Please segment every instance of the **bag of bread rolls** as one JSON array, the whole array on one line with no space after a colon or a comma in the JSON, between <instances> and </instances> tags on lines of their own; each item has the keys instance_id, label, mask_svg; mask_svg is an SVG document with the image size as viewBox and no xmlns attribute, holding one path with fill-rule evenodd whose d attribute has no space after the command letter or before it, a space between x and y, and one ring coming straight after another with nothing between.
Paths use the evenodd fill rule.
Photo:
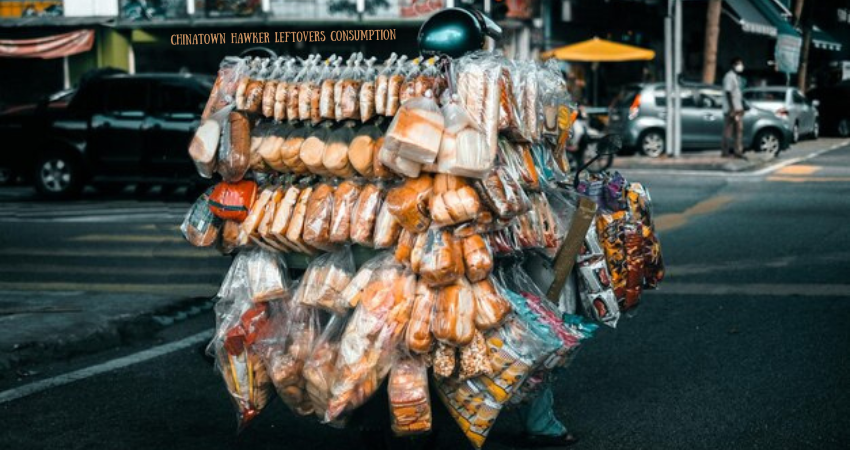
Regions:
<instances>
[{"instance_id":1,"label":"bag of bread rolls","mask_svg":"<svg viewBox=\"0 0 850 450\"><path fill-rule=\"evenodd\" d=\"M409 267L411 263L411 254L418 235L410 232L406 229L403 228L400 233L394 254L395 260Z\"/></svg>"},{"instance_id":2,"label":"bag of bread rolls","mask_svg":"<svg viewBox=\"0 0 850 450\"><path fill-rule=\"evenodd\" d=\"M309 168L303 161L300 154L303 143L309 136L312 130L310 127L295 127L286 137L280 151L280 158L289 170L296 175L301 175L309 173Z\"/></svg>"},{"instance_id":3,"label":"bag of bread rolls","mask_svg":"<svg viewBox=\"0 0 850 450\"><path fill-rule=\"evenodd\" d=\"M538 96L538 81L536 64L528 61L516 61L514 70L512 72L513 83L516 94L517 104L519 111L519 115L525 134L525 140L536 141L540 140L540 132L538 122L538 112L540 108Z\"/></svg>"},{"instance_id":4,"label":"bag of bread rolls","mask_svg":"<svg viewBox=\"0 0 850 450\"><path fill-rule=\"evenodd\" d=\"M201 124L196 131L188 149L189 154L193 161L199 175L205 178L211 178L216 168L218 152L225 129L229 128L229 119L233 106L227 106L222 108L208 118L203 120Z\"/></svg>"},{"instance_id":5,"label":"bag of bread rolls","mask_svg":"<svg viewBox=\"0 0 850 450\"><path fill-rule=\"evenodd\" d=\"M434 308L439 294L439 290L434 288L429 287L426 283L421 282L417 284L416 296L414 300L411 318L405 336L405 342L408 350L414 353L425 354L430 352L434 341L431 331L431 326Z\"/></svg>"},{"instance_id":6,"label":"bag of bread rolls","mask_svg":"<svg viewBox=\"0 0 850 450\"><path fill-rule=\"evenodd\" d=\"M433 180L430 175L425 174L415 178L409 178L402 184L390 190L387 195L386 202L389 211L403 228L411 232L418 233L424 232L430 225L431 221L427 208L432 192Z\"/></svg>"},{"instance_id":7,"label":"bag of bread rolls","mask_svg":"<svg viewBox=\"0 0 850 450\"><path fill-rule=\"evenodd\" d=\"M379 249L384 249L395 245L397 241L402 228L396 219L389 211L387 203L385 201L380 209L376 218L373 239L374 248Z\"/></svg>"},{"instance_id":8,"label":"bag of bread rolls","mask_svg":"<svg viewBox=\"0 0 850 450\"><path fill-rule=\"evenodd\" d=\"M261 114L267 118L273 118L274 114L275 96L279 79L283 70L283 58L278 58L273 62L270 74L265 81L263 89L261 104Z\"/></svg>"},{"instance_id":9,"label":"bag of bread rolls","mask_svg":"<svg viewBox=\"0 0 850 450\"><path fill-rule=\"evenodd\" d=\"M334 248L333 244L330 241L330 236L331 218L333 210L334 200L334 187L327 183L320 183L314 187L313 192L307 205L304 221L302 237L304 242L311 247L324 250L330 250Z\"/></svg>"},{"instance_id":10,"label":"bag of bread rolls","mask_svg":"<svg viewBox=\"0 0 850 450\"><path fill-rule=\"evenodd\" d=\"M507 317L511 310L511 305L499 292L490 278L486 278L471 285L475 296L476 308L475 324L478 329L483 331L494 328L501 324Z\"/></svg>"},{"instance_id":11,"label":"bag of bread rolls","mask_svg":"<svg viewBox=\"0 0 850 450\"><path fill-rule=\"evenodd\" d=\"M185 239L194 246L199 247L205 247L210 246L215 242L219 235L222 224L222 221L212 213L209 207L209 200L214 188L211 187L197 199L187 213L181 225L181 231Z\"/></svg>"},{"instance_id":12,"label":"bag of bread rolls","mask_svg":"<svg viewBox=\"0 0 850 450\"><path fill-rule=\"evenodd\" d=\"M335 191L330 228L330 242L333 244L342 244L350 241L350 233L351 217L362 188L361 184L352 180L345 180L338 185Z\"/></svg>"},{"instance_id":13,"label":"bag of bread rolls","mask_svg":"<svg viewBox=\"0 0 850 450\"><path fill-rule=\"evenodd\" d=\"M289 82L288 90L286 96L286 114L288 122L295 122L301 120L300 115L299 103L301 98L300 88L302 83L307 75L311 72L314 63L319 55L311 55L297 68L297 72Z\"/></svg>"},{"instance_id":14,"label":"bag of bread rolls","mask_svg":"<svg viewBox=\"0 0 850 450\"><path fill-rule=\"evenodd\" d=\"M429 164L435 161L440 149L440 140L444 127L444 118L433 97L433 93L429 91L422 97L418 97L404 104L398 111L390 125L385 138L385 145L393 148L397 147L400 156L412 161L423 164Z\"/></svg>"},{"instance_id":15,"label":"bag of bread rolls","mask_svg":"<svg viewBox=\"0 0 850 450\"><path fill-rule=\"evenodd\" d=\"M382 135L380 129L374 126L367 126L359 129L352 139L348 147L348 160L354 170L359 174L367 178L372 178L375 176L374 165L377 151L376 142Z\"/></svg>"},{"instance_id":16,"label":"bag of bread rolls","mask_svg":"<svg viewBox=\"0 0 850 450\"><path fill-rule=\"evenodd\" d=\"M272 115L275 121L280 122L286 119L286 102L290 83L296 74L297 67L295 64L296 61L293 57L285 60L277 78L273 100Z\"/></svg>"},{"instance_id":17,"label":"bag of bread rolls","mask_svg":"<svg viewBox=\"0 0 850 450\"><path fill-rule=\"evenodd\" d=\"M505 166L499 166L490 172L484 179L477 181L474 185L481 199L492 212L502 219L510 219L526 212L531 208L530 201L519 183Z\"/></svg>"},{"instance_id":18,"label":"bag of bread rolls","mask_svg":"<svg viewBox=\"0 0 850 450\"><path fill-rule=\"evenodd\" d=\"M315 116L321 117L318 111L319 107L321 88L319 77L321 73L322 66L320 61L315 61L312 65L308 67L299 83L297 109L298 107L298 118L302 121L309 121L314 117L313 113L315 102Z\"/></svg>"},{"instance_id":19,"label":"bag of bread rolls","mask_svg":"<svg viewBox=\"0 0 850 450\"><path fill-rule=\"evenodd\" d=\"M252 238L258 245L264 245L277 251L286 253L292 251L287 247L279 243L271 234L271 230L275 217L277 209L286 191L283 186L277 185L271 187L272 194L269 200L266 204L260 221L255 234Z\"/></svg>"},{"instance_id":20,"label":"bag of bread rolls","mask_svg":"<svg viewBox=\"0 0 850 450\"><path fill-rule=\"evenodd\" d=\"M444 117L445 129L440 144L436 167L438 172L474 178L482 178L491 170L495 163L495 153L491 152L487 144L485 135L481 132L479 127L466 111L459 103L457 95L453 95L451 99L441 110Z\"/></svg>"},{"instance_id":21,"label":"bag of bread rolls","mask_svg":"<svg viewBox=\"0 0 850 450\"><path fill-rule=\"evenodd\" d=\"M249 167L251 152L251 122L244 112L231 112L225 125L218 154L217 171L226 182L236 182L242 179Z\"/></svg>"},{"instance_id":22,"label":"bag of bread rolls","mask_svg":"<svg viewBox=\"0 0 850 450\"><path fill-rule=\"evenodd\" d=\"M240 223L233 220L224 220L222 224L220 236L216 243L217 250L223 255L227 255L231 254L239 248L238 239L241 228Z\"/></svg>"},{"instance_id":23,"label":"bag of bread rolls","mask_svg":"<svg viewBox=\"0 0 850 450\"><path fill-rule=\"evenodd\" d=\"M318 256L310 263L302 279L295 298L302 305L317 307L336 313L344 313L347 309L340 306L345 304L338 298L351 281L355 271L354 259L350 247L346 246L339 250Z\"/></svg>"},{"instance_id":24,"label":"bag of bread rolls","mask_svg":"<svg viewBox=\"0 0 850 450\"><path fill-rule=\"evenodd\" d=\"M292 132L292 128L287 125L280 125L271 127L270 131L261 143L258 149L258 153L268 167L275 171L282 172L289 172L290 170L283 158L283 150L288 134Z\"/></svg>"},{"instance_id":25,"label":"bag of bread rolls","mask_svg":"<svg viewBox=\"0 0 850 450\"><path fill-rule=\"evenodd\" d=\"M476 313L475 309L476 305L472 287L465 279L461 278L454 283L440 289L435 308L431 327L434 338L446 344L458 347L466 346L472 341L476 330L474 321Z\"/></svg>"},{"instance_id":26,"label":"bag of bread rolls","mask_svg":"<svg viewBox=\"0 0 850 450\"><path fill-rule=\"evenodd\" d=\"M393 256L386 252L381 252L361 265L361 266L351 281L342 292L339 298L340 303L337 307L340 311L357 307L362 297L363 292L370 281L375 271L388 264L387 259Z\"/></svg>"},{"instance_id":27,"label":"bag of bread rolls","mask_svg":"<svg viewBox=\"0 0 850 450\"><path fill-rule=\"evenodd\" d=\"M410 255L410 268L414 273L419 274L422 264L425 246L428 238L428 233L421 233L416 235Z\"/></svg>"},{"instance_id":28,"label":"bag of bread rolls","mask_svg":"<svg viewBox=\"0 0 850 450\"><path fill-rule=\"evenodd\" d=\"M220 63L216 78L201 116L202 121L209 119L212 115L228 106L234 105L237 88L242 74L248 67L245 59L232 56L226 56Z\"/></svg>"},{"instance_id":29,"label":"bag of bread rolls","mask_svg":"<svg viewBox=\"0 0 850 450\"><path fill-rule=\"evenodd\" d=\"M356 120L360 118L360 90L363 83L363 70L361 66L362 58L362 54L358 54L354 55L350 65L343 71L336 85L336 93L340 95L335 99L336 115L336 120L347 120L351 119Z\"/></svg>"},{"instance_id":30,"label":"bag of bread rolls","mask_svg":"<svg viewBox=\"0 0 850 450\"><path fill-rule=\"evenodd\" d=\"M300 149L300 160L304 163L311 173L322 176L325 176L330 174L325 168L323 164L323 158L330 133L329 128L330 122L321 126L309 129L308 134Z\"/></svg>"},{"instance_id":31,"label":"bag of bread rolls","mask_svg":"<svg viewBox=\"0 0 850 450\"><path fill-rule=\"evenodd\" d=\"M244 180L235 183L221 182L214 187L209 199L209 207L211 212L216 216L225 220L234 220L241 223L247 216L257 196L257 185L254 181Z\"/></svg>"},{"instance_id":32,"label":"bag of bread rolls","mask_svg":"<svg viewBox=\"0 0 850 450\"><path fill-rule=\"evenodd\" d=\"M350 235L351 241L357 244L369 247L374 246L374 231L376 219L383 202L384 189L379 185L369 183L365 185L361 191L359 198L353 209L351 216Z\"/></svg>"},{"instance_id":33,"label":"bag of bread rolls","mask_svg":"<svg viewBox=\"0 0 850 450\"><path fill-rule=\"evenodd\" d=\"M239 73L234 96L234 104L236 110L245 110L247 89L254 76L256 76L259 70L259 59L245 58L245 69Z\"/></svg>"},{"instance_id":34,"label":"bag of bread rolls","mask_svg":"<svg viewBox=\"0 0 850 450\"><path fill-rule=\"evenodd\" d=\"M273 240L279 245L288 249L288 251L298 252L300 250L285 237L289 224L294 212L301 190L297 185L289 185L284 188L282 196L277 204L267 237L263 236L268 240Z\"/></svg>"},{"instance_id":35,"label":"bag of bread rolls","mask_svg":"<svg viewBox=\"0 0 850 450\"><path fill-rule=\"evenodd\" d=\"M331 57L324 61L322 70L319 76L320 90L319 111L320 117L317 119L332 119L336 119L334 107L335 103L334 94L334 87L339 79L340 71L340 65L342 62L342 57L337 58L336 55L332 55ZM314 124L319 123L315 119Z\"/></svg>"},{"instance_id":36,"label":"bag of bread rolls","mask_svg":"<svg viewBox=\"0 0 850 450\"><path fill-rule=\"evenodd\" d=\"M478 124L485 137L485 148L491 155L495 155L497 148L500 103L501 99L501 87L499 83L501 72L499 61L491 52L476 52L459 59L456 64L457 78L457 92L460 100L472 119Z\"/></svg>"},{"instance_id":37,"label":"bag of bread rolls","mask_svg":"<svg viewBox=\"0 0 850 450\"><path fill-rule=\"evenodd\" d=\"M347 323L347 317L339 315L334 315L330 319L314 346L309 357L304 364L303 375L306 382L306 391L312 404L314 413L318 418L323 419L331 397L331 388L335 376L334 368L339 351L341 337Z\"/></svg>"},{"instance_id":38,"label":"bag of bread rolls","mask_svg":"<svg viewBox=\"0 0 850 450\"><path fill-rule=\"evenodd\" d=\"M473 283L480 281L488 277L492 271L493 267L493 256L489 246L482 236L476 234L463 239L462 245L466 277Z\"/></svg>"},{"instance_id":39,"label":"bag of bread rolls","mask_svg":"<svg viewBox=\"0 0 850 450\"><path fill-rule=\"evenodd\" d=\"M449 285L464 275L464 269L461 245L449 230L432 227L425 234L425 240L422 248L421 261L418 265L418 272L422 280L432 287Z\"/></svg>"},{"instance_id":40,"label":"bag of bread rolls","mask_svg":"<svg viewBox=\"0 0 850 450\"><path fill-rule=\"evenodd\" d=\"M261 114L264 89L265 85L265 80L268 75L268 67L263 67L257 75L249 81L246 87L244 105L243 111L254 114ZM268 60L264 60L264 64L268 62Z\"/></svg>"},{"instance_id":41,"label":"bag of bread rolls","mask_svg":"<svg viewBox=\"0 0 850 450\"><path fill-rule=\"evenodd\" d=\"M391 429L396 436L410 436L425 433L431 430L432 421L430 397L428 386L428 367L421 358L409 357L396 362L393 366L389 376L388 389L389 405L391 421Z\"/></svg>"},{"instance_id":42,"label":"bag of bread rolls","mask_svg":"<svg viewBox=\"0 0 850 450\"><path fill-rule=\"evenodd\" d=\"M408 67L406 55L402 55L396 62L395 67L388 79L388 83L385 109L384 111L384 115L389 116L394 116L398 110L400 105L400 99L401 89L406 77L406 72Z\"/></svg>"},{"instance_id":43,"label":"bag of bread rolls","mask_svg":"<svg viewBox=\"0 0 850 450\"><path fill-rule=\"evenodd\" d=\"M476 219L481 210L482 206L479 197L473 188L469 186L465 186L455 190L446 192L440 195L436 195L432 197L430 205L430 211L433 224L440 226L445 226L458 224Z\"/></svg>"},{"instance_id":44,"label":"bag of bread rolls","mask_svg":"<svg viewBox=\"0 0 850 450\"><path fill-rule=\"evenodd\" d=\"M421 70L416 76L414 80L414 88L413 97L419 97L424 96L427 91L432 91L435 98L440 98L442 91L441 74L436 64L437 60L434 56L425 61Z\"/></svg>"},{"instance_id":45,"label":"bag of bread rolls","mask_svg":"<svg viewBox=\"0 0 850 450\"><path fill-rule=\"evenodd\" d=\"M376 93L376 87L377 69L373 66L377 58L373 57L365 61L362 84L358 95L359 105L359 114L361 122L366 122L372 119L376 114L376 107L375 103Z\"/></svg>"},{"instance_id":46,"label":"bag of bread rolls","mask_svg":"<svg viewBox=\"0 0 850 450\"><path fill-rule=\"evenodd\" d=\"M343 178L349 178L357 175L349 160L350 145L354 137L354 132L352 128L353 123L349 123L342 126L329 134L326 147L322 156L322 163L326 171L335 176Z\"/></svg>"},{"instance_id":47,"label":"bag of bread rolls","mask_svg":"<svg viewBox=\"0 0 850 450\"><path fill-rule=\"evenodd\" d=\"M256 172L267 172L271 170L266 164L260 152L260 149L267 137L271 134L272 130L271 124L265 123L260 123L251 130L249 170Z\"/></svg>"},{"instance_id":48,"label":"bag of bread rolls","mask_svg":"<svg viewBox=\"0 0 850 450\"><path fill-rule=\"evenodd\" d=\"M246 263L246 270L250 295L253 302L258 303L284 298L289 289L289 282L287 269L283 260L277 253L260 248L251 251Z\"/></svg>"},{"instance_id":49,"label":"bag of bread rolls","mask_svg":"<svg viewBox=\"0 0 850 450\"><path fill-rule=\"evenodd\" d=\"M301 189L300 193L288 225L286 231L286 239L294 245L300 252L310 254L314 253L312 249L303 240L302 236L307 208L310 198L313 192L313 188L305 184Z\"/></svg>"},{"instance_id":50,"label":"bag of bread rolls","mask_svg":"<svg viewBox=\"0 0 850 450\"><path fill-rule=\"evenodd\" d=\"M415 178L419 176L421 172L422 164L400 156L398 143L388 145L387 140L382 139L382 144L377 153L377 158L380 163L391 171L409 178ZM378 166L375 164L376 177L378 173Z\"/></svg>"},{"instance_id":51,"label":"bag of bread rolls","mask_svg":"<svg viewBox=\"0 0 850 450\"><path fill-rule=\"evenodd\" d=\"M415 80L421 72L421 64L422 60L420 56L407 63L404 72L404 80L401 85L399 92L399 106L401 106L411 99L415 97Z\"/></svg>"},{"instance_id":52,"label":"bag of bread rolls","mask_svg":"<svg viewBox=\"0 0 850 450\"><path fill-rule=\"evenodd\" d=\"M384 63L382 68L377 75L375 79L375 113L381 115L385 115L388 93L389 79L395 69L395 64L398 58L399 57L394 51Z\"/></svg>"},{"instance_id":53,"label":"bag of bread rolls","mask_svg":"<svg viewBox=\"0 0 850 450\"><path fill-rule=\"evenodd\" d=\"M403 332L409 320L416 287L416 276L388 257L382 266L375 269L370 280L364 289L360 300L344 331L335 369L336 377L331 390L332 397L324 421L332 421L365 403L380 386L392 365L397 347L403 337Z\"/></svg>"}]
</instances>

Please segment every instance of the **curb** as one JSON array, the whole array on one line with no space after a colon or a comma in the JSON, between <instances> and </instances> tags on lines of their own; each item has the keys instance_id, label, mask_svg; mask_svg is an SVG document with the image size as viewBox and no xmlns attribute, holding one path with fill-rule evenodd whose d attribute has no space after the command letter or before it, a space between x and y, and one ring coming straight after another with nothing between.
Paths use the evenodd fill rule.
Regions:
<instances>
[{"instance_id":1,"label":"curb","mask_svg":"<svg viewBox=\"0 0 850 450\"><path fill-rule=\"evenodd\" d=\"M16 377L16 371L27 365L37 362L46 362L69 358L74 356L94 353L137 342L149 338L163 329L212 309L214 304L213 300L207 297L197 297L184 299L164 307L134 315L124 315L113 318L84 334L58 337L36 342L25 342L17 344L9 351L0 351L0 379Z\"/></svg>"}]
</instances>

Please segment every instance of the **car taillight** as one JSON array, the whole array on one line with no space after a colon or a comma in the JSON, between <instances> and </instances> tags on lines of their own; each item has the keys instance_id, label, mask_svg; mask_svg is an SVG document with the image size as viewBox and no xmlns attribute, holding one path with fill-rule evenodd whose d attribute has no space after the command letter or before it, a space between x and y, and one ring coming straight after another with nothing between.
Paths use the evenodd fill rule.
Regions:
<instances>
[{"instance_id":1,"label":"car taillight","mask_svg":"<svg viewBox=\"0 0 850 450\"><path fill-rule=\"evenodd\" d=\"M789 111L785 108L780 108L775 111L775 115L781 118L787 118L789 113Z\"/></svg>"},{"instance_id":2,"label":"car taillight","mask_svg":"<svg viewBox=\"0 0 850 450\"><path fill-rule=\"evenodd\" d=\"M632 120L638 116L640 112L640 105L641 95L637 94L634 99L629 109L629 119Z\"/></svg>"}]
</instances>

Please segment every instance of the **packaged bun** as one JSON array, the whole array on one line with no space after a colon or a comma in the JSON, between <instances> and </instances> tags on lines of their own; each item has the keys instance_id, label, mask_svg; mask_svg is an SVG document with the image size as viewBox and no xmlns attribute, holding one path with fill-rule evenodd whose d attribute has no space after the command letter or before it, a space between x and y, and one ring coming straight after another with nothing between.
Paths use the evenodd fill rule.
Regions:
<instances>
[{"instance_id":1,"label":"packaged bun","mask_svg":"<svg viewBox=\"0 0 850 450\"><path fill-rule=\"evenodd\" d=\"M296 295L296 300L302 305L319 307L334 313L343 313L348 309L339 306L343 304L339 299L341 294L351 281L355 271L354 258L349 247L344 247L343 249L316 257L307 268Z\"/></svg>"},{"instance_id":2,"label":"packaged bun","mask_svg":"<svg viewBox=\"0 0 850 450\"><path fill-rule=\"evenodd\" d=\"M460 347L466 346L472 341L476 331L475 324L476 305L474 295L471 287L465 279L461 279L457 282L442 288L436 303L431 327L434 337L440 341L449 345Z\"/></svg>"},{"instance_id":3,"label":"packaged bun","mask_svg":"<svg viewBox=\"0 0 850 450\"><path fill-rule=\"evenodd\" d=\"M265 83L263 80L255 79L250 81L246 88L245 105L244 111L256 114L259 114L261 111L263 95Z\"/></svg>"},{"instance_id":4,"label":"packaged bun","mask_svg":"<svg viewBox=\"0 0 850 450\"><path fill-rule=\"evenodd\" d=\"M261 190L257 198L253 203L246 218L242 221L240 233L238 240L239 244L243 246L247 244L252 236L256 234L259 224L263 217L267 203L271 200L273 192L273 188L267 187Z\"/></svg>"},{"instance_id":5,"label":"packaged bun","mask_svg":"<svg viewBox=\"0 0 850 450\"><path fill-rule=\"evenodd\" d=\"M481 210L481 206L479 198L475 190L468 185L456 190L433 196L431 201L430 210L433 222L437 225L442 226L453 225L473 220L477 217Z\"/></svg>"},{"instance_id":6,"label":"packaged bun","mask_svg":"<svg viewBox=\"0 0 850 450\"><path fill-rule=\"evenodd\" d=\"M412 233L405 229L402 229L399 236L397 245L394 256L397 261L410 267L411 259L411 254L418 234Z\"/></svg>"},{"instance_id":7,"label":"packaged bun","mask_svg":"<svg viewBox=\"0 0 850 450\"><path fill-rule=\"evenodd\" d=\"M279 79L283 69L282 66L283 59L277 59L274 64L271 74L266 80L264 85L261 103L261 112L264 117L269 118L273 118L274 116L275 96Z\"/></svg>"},{"instance_id":8,"label":"packaged bun","mask_svg":"<svg viewBox=\"0 0 850 450\"><path fill-rule=\"evenodd\" d=\"M356 172L365 177L369 178L373 178L375 174L374 167L374 161L376 158L376 141L382 136L379 128L372 126L368 126L360 129L353 138L349 145L348 161Z\"/></svg>"},{"instance_id":9,"label":"packaged bun","mask_svg":"<svg viewBox=\"0 0 850 450\"><path fill-rule=\"evenodd\" d=\"M376 219L383 201L383 190L380 186L373 184L366 184L363 188L352 212L350 233L351 241L360 245L369 247L373 246L373 241L374 237L373 233Z\"/></svg>"},{"instance_id":10,"label":"packaged bun","mask_svg":"<svg viewBox=\"0 0 850 450\"><path fill-rule=\"evenodd\" d=\"M320 82L319 78L322 68L317 62L306 67L306 71L299 84L297 105L298 111L298 118L302 121L310 121L314 117L320 117L319 111L320 91Z\"/></svg>"},{"instance_id":11,"label":"packaged bun","mask_svg":"<svg viewBox=\"0 0 850 450\"><path fill-rule=\"evenodd\" d=\"M196 247L205 247L210 246L217 240L223 222L211 212L209 206L209 198L214 188L210 188L198 198L187 213L182 223L181 228L184 238Z\"/></svg>"},{"instance_id":12,"label":"packaged bun","mask_svg":"<svg viewBox=\"0 0 850 450\"><path fill-rule=\"evenodd\" d=\"M251 134L251 125L247 116L242 112L231 112L229 115L229 120L222 135L223 142L219 148L217 169L219 173L226 182L236 182L242 179L249 167L250 162Z\"/></svg>"},{"instance_id":13,"label":"packaged bun","mask_svg":"<svg viewBox=\"0 0 850 450\"><path fill-rule=\"evenodd\" d=\"M418 97L406 103L399 109L386 134L385 146L398 149L399 156L420 164L429 164L435 161L440 149L440 141L444 127L444 117L429 91L424 97Z\"/></svg>"},{"instance_id":14,"label":"packaged bun","mask_svg":"<svg viewBox=\"0 0 850 450\"><path fill-rule=\"evenodd\" d=\"M295 128L295 129L287 135L280 150L280 156L282 161L291 172L300 175L309 173L309 169L300 157L301 147L312 129L305 127Z\"/></svg>"},{"instance_id":15,"label":"packaged bun","mask_svg":"<svg viewBox=\"0 0 850 450\"><path fill-rule=\"evenodd\" d=\"M400 103L400 97L402 85L406 79L405 72L407 67L406 65L407 59L406 55L402 55L395 64L395 69L389 77L388 82L386 101L386 105L384 115L389 116L394 116L398 110Z\"/></svg>"},{"instance_id":16,"label":"packaged bun","mask_svg":"<svg viewBox=\"0 0 850 450\"><path fill-rule=\"evenodd\" d=\"M330 133L327 144L323 154L322 161L324 168L333 175L343 178L349 178L355 176L355 171L349 160L350 143L354 137L354 132L350 126L344 126Z\"/></svg>"},{"instance_id":17,"label":"packaged bun","mask_svg":"<svg viewBox=\"0 0 850 450\"><path fill-rule=\"evenodd\" d=\"M224 255L231 254L239 247L238 243L238 239L241 228L239 222L232 220L224 220L222 223L220 238L216 244L219 251Z\"/></svg>"},{"instance_id":18,"label":"packaged bun","mask_svg":"<svg viewBox=\"0 0 850 450\"><path fill-rule=\"evenodd\" d=\"M334 94L334 86L337 81L340 71L339 67L342 61L341 57L337 59L334 54L323 63L323 68L319 77L320 82L319 119L323 118L328 119L336 119L334 108L335 103Z\"/></svg>"},{"instance_id":19,"label":"packaged bun","mask_svg":"<svg viewBox=\"0 0 850 450\"><path fill-rule=\"evenodd\" d=\"M447 192L457 190L469 184L463 177L440 173L433 176L433 195L441 195Z\"/></svg>"},{"instance_id":20,"label":"packaged bun","mask_svg":"<svg viewBox=\"0 0 850 450\"><path fill-rule=\"evenodd\" d=\"M359 101L360 121L366 122L372 119L376 114L376 106L375 102L376 96L376 85L377 71L374 66L375 57L365 61L366 67L363 74L363 82L360 89L359 96Z\"/></svg>"},{"instance_id":21,"label":"packaged bun","mask_svg":"<svg viewBox=\"0 0 850 450\"><path fill-rule=\"evenodd\" d=\"M383 67L377 75L375 82L375 114L386 115L386 108L388 93L389 79L395 69L395 64L398 56L394 51L384 63Z\"/></svg>"},{"instance_id":22,"label":"packaged bun","mask_svg":"<svg viewBox=\"0 0 850 450\"><path fill-rule=\"evenodd\" d=\"M431 286L443 286L453 283L464 275L464 270L461 246L451 232L445 229L432 228L427 231L418 271L422 281Z\"/></svg>"},{"instance_id":23,"label":"packaged bun","mask_svg":"<svg viewBox=\"0 0 850 450\"><path fill-rule=\"evenodd\" d=\"M205 178L211 178L215 170L217 162L217 155L222 134L224 128L228 126L229 115L232 108L226 107L213 114L208 118L203 120L190 143L188 150L190 156L195 164L198 174Z\"/></svg>"},{"instance_id":24,"label":"packaged bun","mask_svg":"<svg viewBox=\"0 0 850 450\"><path fill-rule=\"evenodd\" d=\"M428 373L427 366L420 358L404 358L394 364L390 373L388 387L391 427L395 436L410 436L430 432L432 424L432 417L430 399L428 387Z\"/></svg>"},{"instance_id":25,"label":"packaged bun","mask_svg":"<svg viewBox=\"0 0 850 450\"><path fill-rule=\"evenodd\" d=\"M399 147L388 144L388 140L384 140L377 154L379 162L394 172L409 178L417 178L421 172L422 164L407 159L399 155ZM375 168L377 177L378 170L377 165Z\"/></svg>"},{"instance_id":26,"label":"packaged bun","mask_svg":"<svg viewBox=\"0 0 850 450\"><path fill-rule=\"evenodd\" d=\"M524 213L530 209L530 201L519 183L504 166L499 166L493 170L483 179L475 183L476 190L481 194L480 198L487 205L488 209L492 211L501 219L510 219Z\"/></svg>"},{"instance_id":27,"label":"packaged bun","mask_svg":"<svg viewBox=\"0 0 850 450\"><path fill-rule=\"evenodd\" d=\"M405 229L414 233L422 233L430 226L431 220L427 210L427 206L432 192L433 180L431 176L426 174L416 178L409 178L401 185L390 190L387 196L386 202L390 212Z\"/></svg>"},{"instance_id":28,"label":"packaged bun","mask_svg":"<svg viewBox=\"0 0 850 450\"><path fill-rule=\"evenodd\" d=\"M372 167L374 178L381 179L393 178L394 174L391 169L384 164L381 160L381 151L385 140L383 136L381 136L374 141L373 152L373 158L374 156Z\"/></svg>"},{"instance_id":29,"label":"packaged bun","mask_svg":"<svg viewBox=\"0 0 850 450\"><path fill-rule=\"evenodd\" d=\"M301 160L312 173L322 176L329 175L323 164L323 157L327 144L329 132L327 127L321 126L322 127L313 128L302 144L299 155Z\"/></svg>"},{"instance_id":30,"label":"packaged bun","mask_svg":"<svg viewBox=\"0 0 850 450\"><path fill-rule=\"evenodd\" d=\"M292 131L288 126L273 127L270 133L266 135L259 148L258 153L268 167L279 172L288 172L289 168L285 162L283 156L283 149L286 142L287 135Z\"/></svg>"},{"instance_id":31,"label":"packaged bun","mask_svg":"<svg viewBox=\"0 0 850 450\"><path fill-rule=\"evenodd\" d=\"M511 311L510 303L503 297L499 293L491 281L486 278L478 282L472 284L472 288L476 303L475 326L482 331L494 328L501 324Z\"/></svg>"},{"instance_id":32,"label":"packaged bun","mask_svg":"<svg viewBox=\"0 0 850 450\"><path fill-rule=\"evenodd\" d=\"M356 54L355 58L351 63L340 75L340 79L337 83L337 93L336 104L337 120L360 119L360 92L363 81L364 74L361 66L362 54Z\"/></svg>"},{"instance_id":33,"label":"packaged bun","mask_svg":"<svg viewBox=\"0 0 850 450\"><path fill-rule=\"evenodd\" d=\"M421 268L424 255L425 245L428 239L428 233L421 233L416 235L410 255L410 268L414 273L419 274Z\"/></svg>"},{"instance_id":34,"label":"packaged bun","mask_svg":"<svg viewBox=\"0 0 850 450\"><path fill-rule=\"evenodd\" d=\"M264 144L268 144L266 139L271 135L272 127L268 124L261 124L252 129L251 136L250 156L249 165L249 169L255 172L269 172L270 168L266 163L260 151Z\"/></svg>"},{"instance_id":35,"label":"packaged bun","mask_svg":"<svg viewBox=\"0 0 850 450\"><path fill-rule=\"evenodd\" d=\"M307 246L303 240L302 235L304 228L305 217L308 203L313 191L312 187L306 186L301 190L286 231L286 239L290 242L303 253L312 253L312 250Z\"/></svg>"},{"instance_id":36,"label":"packaged bun","mask_svg":"<svg viewBox=\"0 0 850 450\"><path fill-rule=\"evenodd\" d=\"M375 222L374 235L374 247L378 249L388 248L396 244L402 227L390 212L385 201L381 207Z\"/></svg>"},{"instance_id":37,"label":"packaged bun","mask_svg":"<svg viewBox=\"0 0 850 450\"><path fill-rule=\"evenodd\" d=\"M334 187L326 183L322 183L315 186L308 202L305 214L302 237L305 243L311 247L326 250L334 248L330 242L330 235L331 219L334 201Z\"/></svg>"},{"instance_id":38,"label":"packaged bun","mask_svg":"<svg viewBox=\"0 0 850 450\"><path fill-rule=\"evenodd\" d=\"M330 230L330 242L334 244L340 244L348 242L350 238L350 229L352 213L361 191L361 185L351 180L346 180L339 184L336 189L334 196L334 200Z\"/></svg>"},{"instance_id":39,"label":"packaged bun","mask_svg":"<svg viewBox=\"0 0 850 450\"><path fill-rule=\"evenodd\" d=\"M405 338L407 347L411 352L423 354L430 352L434 341L431 331L431 327L433 311L439 295L439 290L429 287L426 283L418 283L412 311Z\"/></svg>"},{"instance_id":40,"label":"packaged bun","mask_svg":"<svg viewBox=\"0 0 850 450\"><path fill-rule=\"evenodd\" d=\"M466 276L473 283L486 279L493 270L493 256L488 244L481 235L475 234L462 240L462 245Z\"/></svg>"}]
</instances>

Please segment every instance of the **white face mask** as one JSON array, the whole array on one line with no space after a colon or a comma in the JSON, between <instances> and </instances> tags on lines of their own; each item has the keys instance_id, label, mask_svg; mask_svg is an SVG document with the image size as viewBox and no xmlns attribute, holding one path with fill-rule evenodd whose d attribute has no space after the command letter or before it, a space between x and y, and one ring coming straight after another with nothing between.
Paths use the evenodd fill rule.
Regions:
<instances>
[{"instance_id":1,"label":"white face mask","mask_svg":"<svg viewBox=\"0 0 850 450\"><path fill-rule=\"evenodd\" d=\"M734 66L734 71L737 73L742 73L744 69L744 65L739 63Z\"/></svg>"}]
</instances>

